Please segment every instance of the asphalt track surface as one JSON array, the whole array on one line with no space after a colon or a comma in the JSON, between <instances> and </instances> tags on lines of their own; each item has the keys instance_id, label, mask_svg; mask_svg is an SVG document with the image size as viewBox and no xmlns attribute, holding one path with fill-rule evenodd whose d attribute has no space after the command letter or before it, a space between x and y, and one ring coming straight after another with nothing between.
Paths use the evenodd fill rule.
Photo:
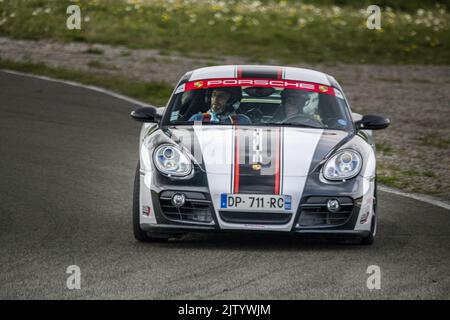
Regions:
<instances>
[{"instance_id":1,"label":"asphalt track surface","mask_svg":"<svg viewBox=\"0 0 450 320\"><path fill-rule=\"evenodd\" d=\"M379 225L377 239L372 247L287 236L240 234L212 234L192 235L165 243L139 243L133 239L131 223L132 187L137 155L139 124L131 120L129 113L136 106L104 94L68 85L0 72L0 299L7 299L95 299L123 298L156 299L241 299L386 298L401 299L450 298L450 211L408 198L383 192L379 192ZM66 267L77 264L81 270L81 290L67 290ZM381 290L369 290L366 285L368 265L378 265L381 271Z\"/></svg>"}]
</instances>

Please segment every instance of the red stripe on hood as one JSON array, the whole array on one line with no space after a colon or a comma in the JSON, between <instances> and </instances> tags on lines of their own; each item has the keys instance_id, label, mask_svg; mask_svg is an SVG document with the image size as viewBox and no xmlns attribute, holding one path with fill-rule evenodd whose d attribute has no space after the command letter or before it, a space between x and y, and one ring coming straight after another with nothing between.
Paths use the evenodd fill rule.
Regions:
<instances>
[{"instance_id":1,"label":"red stripe on hood","mask_svg":"<svg viewBox=\"0 0 450 320\"><path fill-rule=\"evenodd\" d=\"M279 127L276 132L276 150L275 169L275 186L274 193L278 195L279 194L280 194L280 146L281 135L280 132L281 129Z\"/></svg>"},{"instance_id":2,"label":"red stripe on hood","mask_svg":"<svg viewBox=\"0 0 450 320\"><path fill-rule=\"evenodd\" d=\"M234 168L234 192L235 194L239 192L239 173L240 175L239 168L239 133L238 135L239 130L240 129L236 128L235 137L235 149Z\"/></svg>"}]
</instances>

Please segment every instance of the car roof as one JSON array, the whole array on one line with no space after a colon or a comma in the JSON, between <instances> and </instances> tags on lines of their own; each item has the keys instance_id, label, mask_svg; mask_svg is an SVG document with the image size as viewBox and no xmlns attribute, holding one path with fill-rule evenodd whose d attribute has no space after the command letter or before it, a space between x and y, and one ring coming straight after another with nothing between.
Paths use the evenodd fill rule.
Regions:
<instances>
[{"instance_id":1,"label":"car roof","mask_svg":"<svg viewBox=\"0 0 450 320\"><path fill-rule=\"evenodd\" d=\"M222 65L220 66L213 66L196 69L186 74L184 79L187 81L192 81L210 79L233 78L259 78L285 80L290 80L310 82L327 85L329 85L340 88L335 79L327 74L317 71L309 69L293 67L274 66L264 65Z\"/></svg>"}]
</instances>

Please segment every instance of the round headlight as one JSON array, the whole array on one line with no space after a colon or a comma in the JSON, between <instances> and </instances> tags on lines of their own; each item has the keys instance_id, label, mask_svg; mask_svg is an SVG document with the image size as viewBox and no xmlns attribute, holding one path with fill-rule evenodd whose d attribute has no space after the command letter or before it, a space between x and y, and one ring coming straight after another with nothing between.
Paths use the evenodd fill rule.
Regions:
<instances>
[{"instance_id":1,"label":"round headlight","mask_svg":"<svg viewBox=\"0 0 450 320\"><path fill-rule=\"evenodd\" d=\"M359 153L353 150L348 149L340 151L330 158L325 164L323 168L323 174L326 179L331 180L342 180L349 179L354 177L360 172L362 165L362 159Z\"/></svg>"},{"instance_id":2,"label":"round headlight","mask_svg":"<svg viewBox=\"0 0 450 320\"><path fill-rule=\"evenodd\" d=\"M192 170L192 164L190 159L184 154L182 150L175 146L165 144L167 145L162 145L157 148L154 153L154 162L157 169L162 173L166 175L182 177L190 174Z\"/></svg>"}]
</instances>

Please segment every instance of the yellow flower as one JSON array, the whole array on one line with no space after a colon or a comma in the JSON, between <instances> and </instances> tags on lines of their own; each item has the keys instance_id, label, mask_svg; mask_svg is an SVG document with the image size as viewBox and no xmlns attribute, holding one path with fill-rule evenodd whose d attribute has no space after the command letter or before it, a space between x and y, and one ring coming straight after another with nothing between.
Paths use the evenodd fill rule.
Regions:
<instances>
[{"instance_id":1,"label":"yellow flower","mask_svg":"<svg viewBox=\"0 0 450 320\"><path fill-rule=\"evenodd\" d=\"M171 18L168 14L164 13L161 15L161 20L164 22L168 22Z\"/></svg>"}]
</instances>

